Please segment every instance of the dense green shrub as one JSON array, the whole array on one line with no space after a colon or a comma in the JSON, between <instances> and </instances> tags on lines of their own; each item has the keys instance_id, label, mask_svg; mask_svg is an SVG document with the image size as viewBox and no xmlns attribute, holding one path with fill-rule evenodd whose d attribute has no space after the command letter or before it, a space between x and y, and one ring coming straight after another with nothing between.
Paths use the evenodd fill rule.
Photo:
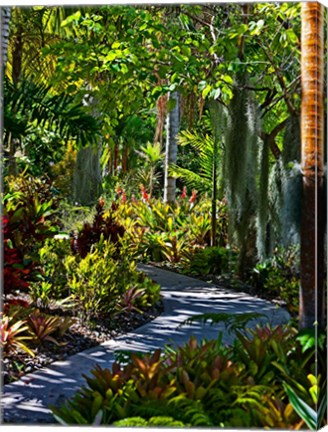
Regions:
<instances>
[{"instance_id":1,"label":"dense green shrub","mask_svg":"<svg viewBox=\"0 0 328 432\"><path fill-rule=\"evenodd\" d=\"M169 418L167 425L176 425L212 427L233 427L298 428L305 424L289 401L284 385L286 383L298 391L309 406L315 406L309 387L313 387L306 378L307 368L301 369L315 358L314 347L304 355L304 346L300 343L297 332L288 327L279 326L274 328L267 327L237 332L235 343L231 346L222 345L220 339L199 343L193 338L185 345L176 349L169 348L163 354L158 350L151 354L131 354L128 363L123 366L115 362L110 370L97 366L86 379L87 384L78 391L73 399L60 408L52 407L53 412L60 421L69 424L93 424L97 420L104 425L146 425L153 417ZM322 382L321 391L323 395L324 387Z\"/></svg>"},{"instance_id":2,"label":"dense green shrub","mask_svg":"<svg viewBox=\"0 0 328 432\"><path fill-rule=\"evenodd\" d=\"M159 300L159 286L148 282L145 277L137 271L135 261L131 260L129 256L122 252L118 258L115 245L109 240L105 240L101 237L100 242L93 245L90 252L82 259L79 255L71 256L67 256L64 262L68 277L68 286L71 294L79 304L84 317L88 319L101 313L113 314L117 306L131 287L136 287L145 290L136 303L139 305L151 305L155 303Z\"/></svg>"},{"instance_id":3,"label":"dense green shrub","mask_svg":"<svg viewBox=\"0 0 328 432\"><path fill-rule=\"evenodd\" d=\"M35 302L38 298L44 302L46 302L51 299L63 299L69 295L67 284L67 271L64 264L65 258L71 254L70 246L70 242L68 238L61 238L47 239L39 250L38 253L38 263L40 271L40 274L36 281L32 282L30 288L30 295Z\"/></svg>"},{"instance_id":4,"label":"dense green shrub","mask_svg":"<svg viewBox=\"0 0 328 432\"><path fill-rule=\"evenodd\" d=\"M188 274L195 275L207 275L212 274L219 275L225 273L229 270L229 264L232 259L233 253L227 249L223 247L212 247L202 248L196 249L195 253L191 255L187 265L186 270Z\"/></svg>"},{"instance_id":5,"label":"dense green shrub","mask_svg":"<svg viewBox=\"0 0 328 432\"><path fill-rule=\"evenodd\" d=\"M152 198L145 200L134 200L130 202L117 201L113 202L114 208L113 216L117 222L125 228L125 237L136 246L138 259L146 261L167 262L181 269L188 265L188 257L192 256L195 249L209 247L211 234L210 200L203 198L192 206L187 199L178 199L174 206ZM222 204L218 218L217 242L225 246L227 237L226 216L226 207Z\"/></svg>"}]
</instances>

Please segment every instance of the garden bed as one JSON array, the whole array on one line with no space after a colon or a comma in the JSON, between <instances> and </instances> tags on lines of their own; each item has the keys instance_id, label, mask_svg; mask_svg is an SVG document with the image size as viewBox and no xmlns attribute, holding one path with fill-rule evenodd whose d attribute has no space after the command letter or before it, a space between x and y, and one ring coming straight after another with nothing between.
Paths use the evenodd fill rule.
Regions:
<instances>
[{"instance_id":1,"label":"garden bed","mask_svg":"<svg viewBox=\"0 0 328 432\"><path fill-rule=\"evenodd\" d=\"M17 380L26 374L40 369L56 361L64 360L69 356L80 352L98 345L104 342L136 329L154 319L161 314L163 310L163 305L161 301L154 306L145 310L140 313L134 310L129 312L129 314L122 314L117 316L113 319L104 317L101 319L95 319L88 323L84 322L81 318L76 318L76 322L71 326L61 340L62 345L57 345L53 343L46 341L33 350L35 357L29 355L23 351L19 350L9 353L1 359L1 367L3 379L3 384L7 384ZM64 311L56 309L56 315L65 313Z\"/></svg>"}]
</instances>

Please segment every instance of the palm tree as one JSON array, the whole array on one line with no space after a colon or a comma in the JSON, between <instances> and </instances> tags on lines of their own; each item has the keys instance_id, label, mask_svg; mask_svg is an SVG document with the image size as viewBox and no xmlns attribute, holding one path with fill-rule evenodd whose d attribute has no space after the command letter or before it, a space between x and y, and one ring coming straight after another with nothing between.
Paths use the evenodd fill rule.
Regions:
<instances>
[{"instance_id":1,"label":"palm tree","mask_svg":"<svg viewBox=\"0 0 328 432\"><path fill-rule=\"evenodd\" d=\"M216 246L216 233L218 190L219 181L221 177L219 170L219 157L222 156L222 138L224 134L224 120L225 116L223 106L216 100L209 101L209 111L213 136L196 132L192 132L187 130L179 133L178 142L181 145L190 145L198 154L200 165L200 171L196 173L188 169L172 164L170 166L169 172L176 177L184 180L187 185L198 190L198 191L211 194L211 246Z\"/></svg>"},{"instance_id":2,"label":"palm tree","mask_svg":"<svg viewBox=\"0 0 328 432\"><path fill-rule=\"evenodd\" d=\"M302 187L301 251L301 275L299 323L300 328L311 328L317 323L319 327L324 327L324 234L323 186L324 182L324 158L323 137L324 129L323 92L323 63L324 55L323 24L323 7L317 2L302 3L301 15L302 21L302 94L301 117L301 162L303 178Z\"/></svg>"}]
</instances>

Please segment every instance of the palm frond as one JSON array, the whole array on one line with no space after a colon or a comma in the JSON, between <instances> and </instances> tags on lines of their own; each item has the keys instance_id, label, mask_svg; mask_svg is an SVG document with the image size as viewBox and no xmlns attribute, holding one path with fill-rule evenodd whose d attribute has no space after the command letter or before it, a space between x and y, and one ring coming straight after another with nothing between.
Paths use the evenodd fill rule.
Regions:
<instances>
[{"instance_id":1,"label":"palm frond","mask_svg":"<svg viewBox=\"0 0 328 432\"><path fill-rule=\"evenodd\" d=\"M183 146L190 145L196 150L204 154L213 154L213 140L208 134L204 135L199 133L192 132L188 130L184 130L179 133L177 140L178 144Z\"/></svg>"},{"instance_id":2,"label":"palm frond","mask_svg":"<svg viewBox=\"0 0 328 432\"><path fill-rule=\"evenodd\" d=\"M182 178L188 187L195 188L201 192L211 192L211 176L201 175L189 170L178 166L172 163L169 168L169 174L177 178Z\"/></svg>"},{"instance_id":3,"label":"palm frond","mask_svg":"<svg viewBox=\"0 0 328 432\"><path fill-rule=\"evenodd\" d=\"M76 103L73 96L64 93L56 95L50 95L50 87L42 84L38 85L28 80L23 80L20 86L16 88L7 78L4 82L4 131L12 133L12 136L17 138L26 136L32 126L40 126L59 133L63 139L74 139L83 146L94 143L96 139L99 128L99 124L95 118L86 112L81 104Z\"/></svg>"}]
</instances>

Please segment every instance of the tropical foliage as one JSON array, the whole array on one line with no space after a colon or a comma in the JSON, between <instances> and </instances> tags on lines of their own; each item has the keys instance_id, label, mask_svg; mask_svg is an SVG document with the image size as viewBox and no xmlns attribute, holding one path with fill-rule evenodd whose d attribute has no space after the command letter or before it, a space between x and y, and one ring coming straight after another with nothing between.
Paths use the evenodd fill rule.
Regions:
<instances>
[{"instance_id":1,"label":"tropical foliage","mask_svg":"<svg viewBox=\"0 0 328 432\"><path fill-rule=\"evenodd\" d=\"M97 366L86 379L86 383L66 405L59 408L52 408L56 418L61 424L94 424L96 417L101 425L130 426L140 426L152 424L191 427L254 427L299 429L306 424L313 429L318 420L313 409L318 399L324 392L324 387L320 386L313 373L315 349L302 347L301 340L294 329L279 326L274 328L266 327L253 330L236 330L236 339L233 345L229 347L222 344L220 334L218 340L197 342L195 338L191 338L188 343L176 349L168 348L162 353L158 350L152 353L139 356L132 352L126 364L114 363L111 370ZM324 358L324 349L319 353ZM302 394L302 398L298 397L295 392Z\"/></svg>"},{"instance_id":2,"label":"tropical foliage","mask_svg":"<svg viewBox=\"0 0 328 432\"><path fill-rule=\"evenodd\" d=\"M3 163L2 222L4 269L3 309L0 328L1 347L8 356L34 356L40 346L60 347L76 320L92 323L96 320L127 320L160 304L160 287L137 270L137 262L145 262L243 290L273 300L290 310L293 322L306 333L287 328L259 328L253 332L236 329L236 343L226 348L218 340L199 344L194 340L174 351L150 353L141 358L132 354L126 366L115 364L112 370L96 369L70 405L55 412L66 423L150 426L173 426L298 428L315 426L325 407L319 403L326 379L313 371L313 331L323 331L325 311L325 233L324 202L326 153L322 149L327 130L319 124L326 115L326 71L322 70L327 51L324 24L328 17L319 3L259 3L250 4L98 5L63 8L43 6L1 8L3 76ZM311 58L314 44L319 58Z\"/></svg>"}]
</instances>

